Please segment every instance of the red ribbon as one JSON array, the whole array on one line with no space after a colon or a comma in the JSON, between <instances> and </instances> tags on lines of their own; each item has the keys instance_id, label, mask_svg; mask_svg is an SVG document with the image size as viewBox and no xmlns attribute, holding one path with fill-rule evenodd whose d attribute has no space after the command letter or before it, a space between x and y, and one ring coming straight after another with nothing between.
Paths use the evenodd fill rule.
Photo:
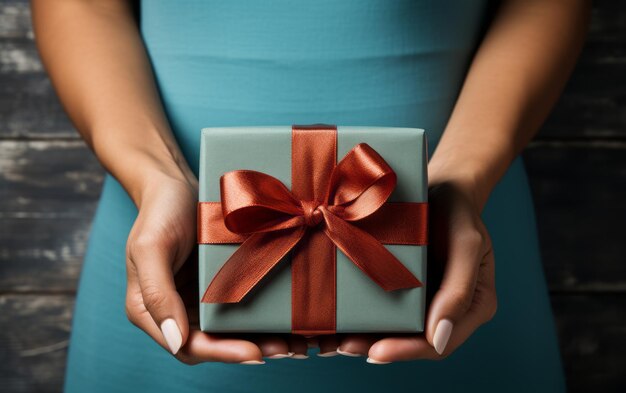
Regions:
<instances>
[{"instance_id":1,"label":"red ribbon","mask_svg":"<svg viewBox=\"0 0 626 393\"><path fill-rule=\"evenodd\" d=\"M252 170L237 170L224 173L220 179L221 202L200 202L198 206L198 242L203 244L242 243L216 274L200 301L208 303L235 303L241 301L286 254L291 250L292 292L292 333L309 335L336 333L336 247L385 291L418 287L423 285L383 244L425 245L427 238L427 203L407 202L386 202L396 185L397 175L375 150L365 143L358 144L336 165L336 126L321 124L292 126L292 184L291 191L275 177Z\"/></svg>"}]
</instances>

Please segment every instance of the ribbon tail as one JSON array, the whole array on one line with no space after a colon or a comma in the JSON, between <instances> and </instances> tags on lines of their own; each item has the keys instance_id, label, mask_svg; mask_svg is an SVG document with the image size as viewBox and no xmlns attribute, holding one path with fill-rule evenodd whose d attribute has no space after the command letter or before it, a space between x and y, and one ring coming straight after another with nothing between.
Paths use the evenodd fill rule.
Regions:
<instances>
[{"instance_id":1,"label":"ribbon tail","mask_svg":"<svg viewBox=\"0 0 626 393\"><path fill-rule=\"evenodd\" d=\"M295 246L305 233L305 227L300 226L291 229L253 234L248 237L223 265L211 281L201 300L204 303L239 303L281 259Z\"/></svg>"},{"instance_id":2,"label":"ribbon tail","mask_svg":"<svg viewBox=\"0 0 626 393\"><path fill-rule=\"evenodd\" d=\"M420 287L424 285L408 269L372 235L327 211L323 211L326 222L325 233L342 252L358 267L383 289L389 291L398 289Z\"/></svg>"}]
</instances>

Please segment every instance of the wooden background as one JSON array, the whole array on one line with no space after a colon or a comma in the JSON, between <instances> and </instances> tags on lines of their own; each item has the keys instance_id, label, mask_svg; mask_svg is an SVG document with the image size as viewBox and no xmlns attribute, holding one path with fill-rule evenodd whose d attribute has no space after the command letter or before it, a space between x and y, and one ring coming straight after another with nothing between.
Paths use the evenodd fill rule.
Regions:
<instances>
[{"instance_id":1,"label":"wooden background","mask_svg":"<svg viewBox=\"0 0 626 393\"><path fill-rule=\"evenodd\" d=\"M626 2L604 0L595 2L591 28L583 55L563 96L538 136L524 154L535 198L544 260L570 390L574 392L602 391L626 391L626 233L626 39ZM103 179L103 171L67 120L39 61L33 40L28 3L24 0L0 0L0 390L10 392L60 392L61 386L76 285L90 225Z\"/></svg>"}]
</instances>

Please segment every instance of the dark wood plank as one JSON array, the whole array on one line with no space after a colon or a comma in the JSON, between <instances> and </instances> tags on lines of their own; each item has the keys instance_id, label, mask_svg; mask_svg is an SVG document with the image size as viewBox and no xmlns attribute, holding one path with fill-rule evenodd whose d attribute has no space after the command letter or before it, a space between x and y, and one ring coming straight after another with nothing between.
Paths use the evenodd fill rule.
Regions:
<instances>
[{"instance_id":1,"label":"dark wood plank","mask_svg":"<svg viewBox=\"0 0 626 393\"><path fill-rule=\"evenodd\" d=\"M79 138L64 112L39 60L31 24L29 2L25 0L0 0L0 138Z\"/></svg>"},{"instance_id":2,"label":"dark wood plank","mask_svg":"<svg viewBox=\"0 0 626 393\"><path fill-rule=\"evenodd\" d=\"M584 144L536 143L524 153L525 162L527 167L534 196L543 258L550 287L554 291L626 291L626 266L623 262L626 254L626 243L624 239L626 215L626 143L613 142L593 145Z\"/></svg>"},{"instance_id":3,"label":"dark wood plank","mask_svg":"<svg viewBox=\"0 0 626 393\"><path fill-rule=\"evenodd\" d=\"M0 73L35 73L42 72L43 68L33 39L23 38L13 38L11 39L0 39Z\"/></svg>"},{"instance_id":4,"label":"dark wood plank","mask_svg":"<svg viewBox=\"0 0 626 393\"><path fill-rule=\"evenodd\" d=\"M82 141L0 141L0 225L0 292L18 291L35 292L47 291L60 292L74 291L82 262L91 220L95 210L103 178L103 170Z\"/></svg>"},{"instance_id":5,"label":"dark wood plank","mask_svg":"<svg viewBox=\"0 0 626 393\"><path fill-rule=\"evenodd\" d=\"M74 301L73 296L53 295L40 296L30 295L1 295L0 300L0 368L0 391L16 393L38 392L47 393L60 392L62 388L71 317Z\"/></svg>"},{"instance_id":6,"label":"dark wood plank","mask_svg":"<svg viewBox=\"0 0 626 393\"><path fill-rule=\"evenodd\" d=\"M0 41L0 95L0 137L4 139L9 138L75 138L79 137L65 113L47 76L42 70L36 70L41 66L35 51L33 42L22 40L18 41L14 40L8 43ZM20 42L27 42L20 46Z\"/></svg>"},{"instance_id":7,"label":"dark wood plank","mask_svg":"<svg viewBox=\"0 0 626 393\"><path fill-rule=\"evenodd\" d=\"M593 295L552 295L552 303L560 339L560 343L569 391L575 393L599 392L608 393L612 392L619 393L626 391L626 359L624 355L626 351L626 294L597 294Z\"/></svg>"},{"instance_id":8,"label":"dark wood plank","mask_svg":"<svg viewBox=\"0 0 626 393\"><path fill-rule=\"evenodd\" d=\"M626 119L623 115L626 111L626 61L606 64L588 64L583 58L572 77L565 91L538 135L539 138L558 138L562 139L577 138L626 138Z\"/></svg>"},{"instance_id":9,"label":"dark wood plank","mask_svg":"<svg viewBox=\"0 0 626 393\"><path fill-rule=\"evenodd\" d=\"M100 192L103 179L103 171L95 158L82 141L6 141L0 141L0 201L0 218L12 217L73 218L84 218L91 217Z\"/></svg>"},{"instance_id":10,"label":"dark wood plank","mask_svg":"<svg viewBox=\"0 0 626 393\"><path fill-rule=\"evenodd\" d=\"M1 219L0 230L0 293L16 292L39 293L49 292L58 293L71 293L75 291L88 238L91 220L87 218L11 218Z\"/></svg>"},{"instance_id":11,"label":"dark wood plank","mask_svg":"<svg viewBox=\"0 0 626 393\"><path fill-rule=\"evenodd\" d=\"M29 2L25 0L0 0L0 138L44 138L48 137L79 138L68 120L44 71L40 61L35 44L31 21Z\"/></svg>"},{"instance_id":12,"label":"dark wood plank","mask_svg":"<svg viewBox=\"0 0 626 393\"><path fill-rule=\"evenodd\" d=\"M592 19L584 49L572 76L561 98L539 135L541 137L559 138L582 137L626 137L626 99L626 9L622 1L600 0L594 1Z\"/></svg>"},{"instance_id":13,"label":"dark wood plank","mask_svg":"<svg viewBox=\"0 0 626 393\"><path fill-rule=\"evenodd\" d=\"M0 0L0 38L33 38L33 34L31 26L31 15L28 0Z\"/></svg>"}]
</instances>

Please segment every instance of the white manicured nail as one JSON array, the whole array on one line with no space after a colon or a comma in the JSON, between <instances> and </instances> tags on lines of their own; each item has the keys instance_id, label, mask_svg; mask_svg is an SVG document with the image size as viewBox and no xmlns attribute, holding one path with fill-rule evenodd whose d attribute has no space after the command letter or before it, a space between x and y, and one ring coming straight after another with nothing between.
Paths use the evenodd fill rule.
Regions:
<instances>
[{"instance_id":1,"label":"white manicured nail","mask_svg":"<svg viewBox=\"0 0 626 393\"><path fill-rule=\"evenodd\" d=\"M366 360L367 363L376 364L388 364L392 362L386 362L373 359L369 357Z\"/></svg>"},{"instance_id":2,"label":"white manicured nail","mask_svg":"<svg viewBox=\"0 0 626 393\"><path fill-rule=\"evenodd\" d=\"M178 326L174 319L168 318L162 322L160 328L167 344L173 354L176 354L180 348L182 344L182 335Z\"/></svg>"},{"instance_id":3,"label":"white manicured nail","mask_svg":"<svg viewBox=\"0 0 626 393\"><path fill-rule=\"evenodd\" d=\"M361 354L349 352L348 351L344 351L339 348L337 348L337 352L340 354L345 356L358 357L362 356Z\"/></svg>"},{"instance_id":4,"label":"white manicured nail","mask_svg":"<svg viewBox=\"0 0 626 393\"><path fill-rule=\"evenodd\" d=\"M264 361L253 360L249 360L247 361L243 361L238 364L255 365L263 364L266 362Z\"/></svg>"},{"instance_id":5,"label":"white manicured nail","mask_svg":"<svg viewBox=\"0 0 626 393\"><path fill-rule=\"evenodd\" d=\"M302 354L295 354L291 357L294 359L308 359L308 355Z\"/></svg>"},{"instance_id":6,"label":"white manicured nail","mask_svg":"<svg viewBox=\"0 0 626 393\"><path fill-rule=\"evenodd\" d=\"M338 355L338 352L336 351L328 351L330 352L320 353L316 354L321 357L329 357Z\"/></svg>"},{"instance_id":7,"label":"white manicured nail","mask_svg":"<svg viewBox=\"0 0 626 393\"><path fill-rule=\"evenodd\" d=\"M437 353L441 355L444 351L452 332L453 324L450 320L446 319L441 319L436 328L433 340L435 349Z\"/></svg>"},{"instance_id":8,"label":"white manicured nail","mask_svg":"<svg viewBox=\"0 0 626 393\"><path fill-rule=\"evenodd\" d=\"M285 354L281 354L281 353L269 356L267 357L273 359L278 359L282 358L291 357L294 355L294 352L289 352Z\"/></svg>"}]
</instances>

